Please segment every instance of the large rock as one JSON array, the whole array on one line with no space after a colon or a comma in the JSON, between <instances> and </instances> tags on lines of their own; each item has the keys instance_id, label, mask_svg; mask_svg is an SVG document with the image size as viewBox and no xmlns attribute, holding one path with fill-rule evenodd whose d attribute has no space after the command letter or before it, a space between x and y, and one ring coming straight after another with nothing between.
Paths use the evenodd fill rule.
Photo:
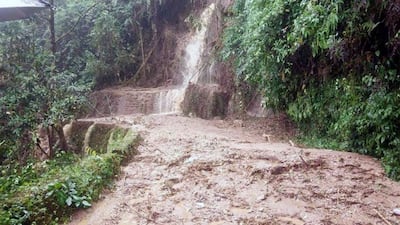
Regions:
<instances>
[{"instance_id":1,"label":"large rock","mask_svg":"<svg viewBox=\"0 0 400 225\"><path fill-rule=\"evenodd\" d=\"M84 145L85 136L88 130L94 123L93 121L74 121L64 126L64 133L67 140L68 145L70 149L71 150L76 153L81 153Z\"/></svg>"},{"instance_id":2,"label":"large rock","mask_svg":"<svg viewBox=\"0 0 400 225\"><path fill-rule=\"evenodd\" d=\"M182 107L184 115L193 115L205 119L210 119L215 117L219 117L223 118L227 116L228 110L228 106L230 97L230 93L224 90L218 85L204 85L190 84L186 92Z\"/></svg>"},{"instance_id":3,"label":"large rock","mask_svg":"<svg viewBox=\"0 0 400 225\"><path fill-rule=\"evenodd\" d=\"M137 145L140 141L140 137L131 127L123 127L117 124L107 123L95 123L91 121L75 121L67 125L64 128L65 135L70 149L77 153L88 154L100 154L110 152L118 152L120 155L129 156L134 154Z\"/></svg>"}]
</instances>

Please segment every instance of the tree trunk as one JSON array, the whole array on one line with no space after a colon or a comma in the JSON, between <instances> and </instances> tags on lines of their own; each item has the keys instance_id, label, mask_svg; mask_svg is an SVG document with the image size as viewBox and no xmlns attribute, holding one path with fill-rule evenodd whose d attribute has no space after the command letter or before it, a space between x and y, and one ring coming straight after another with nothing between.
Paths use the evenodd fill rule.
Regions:
<instances>
[{"instance_id":1,"label":"tree trunk","mask_svg":"<svg viewBox=\"0 0 400 225\"><path fill-rule=\"evenodd\" d=\"M31 138L29 133L28 130L25 130L19 140L18 153L17 157L20 164L23 165L26 163L28 158L31 154Z\"/></svg>"},{"instance_id":2,"label":"tree trunk","mask_svg":"<svg viewBox=\"0 0 400 225\"><path fill-rule=\"evenodd\" d=\"M54 145L54 132L51 126L49 126L45 129L47 130L48 148L49 150L48 154L50 158L53 158L55 156Z\"/></svg>"},{"instance_id":3,"label":"tree trunk","mask_svg":"<svg viewBox=\"0 0 400 225\"><path fill-rule=\"evenodd\" d=\"M68 145L64 134L63 127L60 122L60 124L55 126L55 129L57 133L59 139L58 140L58 145L60 149L64 151L68 151Z\"/></svg>"},{"instance_id":4,"label":"tree trunk","mask_svg":"<svg viewBox=\"0 0 400 225\"><path fill-rule=\"evenodd\" d=\"M54 59L54 66L56 61L55 60L57 48L56 46L55 27L55 11L54 0L51 0L49 1L50 5L50 18L49 23L50 35L51 52L52 52ZM55 155L54 144L55 144L54 133L54 128L55 127L52 126L48 127L49 150L49 154L52 159Z\"/></svg>"},{"instance_id":5,"label":"tree trunk","mask_svg":"<svg viewBox=\"0 0 400 225\"><path fill-rule=\"evenodd\" d=\"M54 56L56 56L55 55L57 51L56 41L55 26L55 13L54 8L55 10L54 4L54 0L50 0L51 7L50 8L50 19L49 24L50 28L50 32L51 38L50 36L51 46L51 50Z\"/></svg>"}]
</instances>

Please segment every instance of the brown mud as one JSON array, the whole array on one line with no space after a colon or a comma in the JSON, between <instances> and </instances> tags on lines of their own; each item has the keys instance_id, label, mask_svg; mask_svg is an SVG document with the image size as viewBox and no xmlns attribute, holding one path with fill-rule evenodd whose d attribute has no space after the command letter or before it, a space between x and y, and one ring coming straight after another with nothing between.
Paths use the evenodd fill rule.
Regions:
<instances>
[{"instance_id":1,"label":"brown mud","mask_svg":"<svg viewBox=\"0 0 400 225\"><path fill-rule=\"evenodd\" d=\"M278 118L270 123L267 118L249 122L221 120L207 120L170 115L151 115L149 116L128 116L98 119L99 120L122 123L140 131L145 141L139 148L139 153L129 164L122 168L122 173L114 188L89 209L80 211L73 216L70 225L99 224L103 225L162 224L289 224L297 225L314 224L334 224L399 224L400 218L392 214L393 209L400 206L400 185L386 178L379 162L373 158L352 153L298 148L289 143L290 131L283 126L287 122ZM270 141L265 137L264 133L268 134Z\"/></svg>"}]
</instances>

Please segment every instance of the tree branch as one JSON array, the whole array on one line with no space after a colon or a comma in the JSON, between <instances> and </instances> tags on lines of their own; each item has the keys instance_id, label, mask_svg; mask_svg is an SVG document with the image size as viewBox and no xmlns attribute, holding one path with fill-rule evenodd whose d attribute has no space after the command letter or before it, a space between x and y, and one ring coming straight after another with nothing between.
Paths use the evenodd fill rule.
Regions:
<instances>
[{"instance_id":1,"label":"tree branch","mask_svg":"<svg viewBox=\"0 0 400 225\"><path fill-rule=\"evenodd\" d=\"M151 50L148 53L148 54L137 71L136 72L134 76L127 82L129 83L133 83L136 78L137 80L137 76L139 75L146 65L148 61L152 55L155 49L156 48L159 41L160 40L156 40L156 41L153 46Z\"/></svg>"},{"instance_id":2,"label":"tree branch","mask_svg":"<svg viewBox=\"0 0 400 225\"><path fill-rule=\"evenodd\" d=\"M77 20L73 26L72 26L70 30L65 33L58 38L57 37L56 43L57 43L64 38L73 32L83 18L85 18L89 12L90 11L94 8L100 3L98 2L97 2L90 7L82 14L81 15Z\"/></svg>"},{"instance_id":3,"label":"tree branch","mask_svg":"<svg viewBox=\"0 0 400 225\"><path fill-rule=\"evenodd\" d=\"M50 156L40 145L40 143L36 143L36 145L43 154L48 158L50 158Z\"/></svg>"}]
</instances>

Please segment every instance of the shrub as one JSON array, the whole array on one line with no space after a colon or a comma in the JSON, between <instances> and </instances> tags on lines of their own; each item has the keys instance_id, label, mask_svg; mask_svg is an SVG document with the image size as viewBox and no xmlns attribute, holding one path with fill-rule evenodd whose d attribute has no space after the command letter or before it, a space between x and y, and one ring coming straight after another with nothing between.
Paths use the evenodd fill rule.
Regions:
<instances>
[{"instance_id":1,"label":"shrub","mask_svg":"<svg viewBox=\"0 0 400 225\"><path fill-rule=\"evenodd\" d=\"M308 140L317 141L319 145L349 150L381 158L389 177L400 179L399 117L400 85L400 34L398 30L400 23L399 2L391 1L350 1L336 0L332 1L256 0L252 1L236 0L232 10L232 18L228 21L229 25L225 31L223 57L232 62L239 77L256 85L264 92L264 101L267 107L285 111L296 121Z\"/></svg>"},{"instance_id":2,"label":"shrub","mask_svg":"<svg viewBox=\"0 0 400 225\"><path fill-rule=\"evenodd\" d=\"M294 119L308 137L307 140L314 139L311 144L316 146L315 139L322 139L326 141L318 146L321 147L331 147L348 150L381 158L386 171L389 176L395 179L399 179L400 165L400 139L399 135L400 125L400 91L386 91L382 89L375 92L370 92L370 87L358 85L345 79L340 79L335 82L317 89L312 89L292 103L288 110L289 115Z\"/></svg>"},{"instance_id":3,"label":"shrub","mask_svg":"<svg viewBox=\"0 0 400 225\"><path fill-rule=\"evenodd\" d=\"M134 154L136 147L140 140L139 136L130 130L128 131L117 128L111 133L110 143L115 147L117 143L121 143L119 151L109 151L102 154L91 154L82 159L75 155L68 153L61 153L53 160L40 163L31 163L21 169L19 166L3 166L0 168L2 173L0 180L0 200L3 204L0 210L0 224L14 225L21 224L56 224L66 219L68 215L78 208L86 208L91 206L91 202L99 197L103 188L109 186L110 182L119 171L121 162Z\"/></svg>"}]
</instances>

